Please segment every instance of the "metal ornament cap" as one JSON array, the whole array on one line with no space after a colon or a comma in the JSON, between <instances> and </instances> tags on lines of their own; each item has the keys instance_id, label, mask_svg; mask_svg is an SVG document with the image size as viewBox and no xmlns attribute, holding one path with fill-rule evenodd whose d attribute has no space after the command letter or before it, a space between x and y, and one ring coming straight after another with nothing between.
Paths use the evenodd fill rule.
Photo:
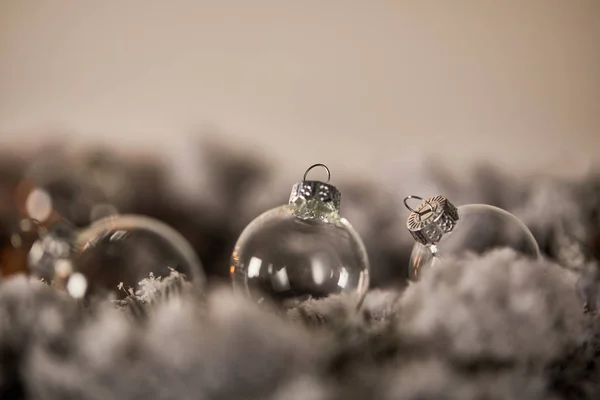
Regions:
<instances>
[{"instance_id":1,"label":"metal ornament cap","mask_svg":"<svg viewBox=\"0 0 600 400\"><path fill-rule=\"evenodd\" d=\"M325 164L313 164L305 171L301 181L295 184L292 188L292 192L290 196L289 204L299 207L309 204L315 205L319 208L325 208L330 212L339 213L342 196L341 192L334 186L329 184L331 177L331 173ZM327 182L315 181L309 181L305 179L308 174L314 167L323 167L327 173Z\"/></svg>"},{"instance_id":2,"label":"metal ornament cap","mask_svg":"<svg viewBox=\"0 0 600 400\"><path fill-rule=\"evenodd\" d=\"M328 220L339 214L341 201L341 192L334 186L328 183L331 175L328 168L323 164L314 164L306 170L303 180L293 185L289 200L289 204L297 208L297 215L308 218L317 218L323 220ZM314 180L307 180L306 178L308 173L317 166L323 167L327 173L327 181L325 182Z\"/></svg>"},{"instance_id":3,"label":"metal ornament cap","mask_svg":"<svg viewBox=\"0 0 600 400\"><path fill-rule=\"evenodd\" d=\"M426 199L416 196L407 196L404 200L404 204L411 212L407 219L407 228L415 240L424 245L433 245L439 242L445 234L452 232L459 219L458 209L445 196L439 195ZM415 198L423 201L414 209L407 205L407 200Z\"/></svg>"},{"instance_id":4,"label":"metal ornament cap","mask_svg":"<svg viewBox=\"0 0 600 400\"><path fill-rule=\"evenodd\" d=\"M339 213L341 201L341 193L335 186L319 181L300 181L293 186L290 196L289 203L296 205L300 202L308 202L311 200L316 200L326 204Z\"/></svg>"}]
</instances>

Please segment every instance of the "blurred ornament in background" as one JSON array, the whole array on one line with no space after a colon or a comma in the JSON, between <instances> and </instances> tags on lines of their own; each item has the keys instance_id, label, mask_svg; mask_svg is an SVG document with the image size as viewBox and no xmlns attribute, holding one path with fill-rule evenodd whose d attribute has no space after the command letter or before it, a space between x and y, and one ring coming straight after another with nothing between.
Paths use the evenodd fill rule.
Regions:
<instances>
[{"instance_id":1,"label":"blurred ornament in background","mask_svg":"<svg viewBox=\"0 0 600 400\"><path fill-rule=\"evenodd\" d=\"M79 231L74 238L74 252L71 258L72 270L66 283L67 290L73 297L93 297L111 294L118 298L122 298L137 291L142 280L150 278L163 279L176 272L200 288L206 282L202 265L195 252L186 239L174 229L158 220L140 215L115 215L97 221L87 228Z\"/></svg>"},{"instance_id":2,"label":"blurred ornament in background","mask_svg":"<svg viewBox=\"0 0 600 400\"><path fill-rule=\"evenodd\" d=\"M150 186L155 191L160 190L155 179L134 179L148 177L138 159L131 165L108 152L94 151L74 158L59 147L43 147L19 176L10 191L9 207L3 214L1 234L1 275L28 274L76 297L94 297L108 294L119 298L135 292L139 287L139 282L147 278L162 279L175 271L201 285L205 280L200 262L186 239L167 225L155 219L134 215L118 215L118 207L134 205L135 196L146 196ZM133 181L140 182L134 191L132 185Z\"/></svg>"},{"instance_id":3,"label":"blurred ornament in background","mask_svg":"<svg viewBox=\"0 0 600 400\"><path fill-rule=\"evenodd\" d=\"M82 184L76 172L78 170L67 155L59 149L44 147L36 156L33 162L20 174L12 192L12 196L2 217L4 221L2 231L4 236L8 236L10 240L3 240L2 249L2 275L10 275L21 273L28 274L48 282L56 282L55 272L61 271L60 260L68 259L71 240L70 236L77 227L89 223L88 211L92 203L101 198L96 190L88 190L91 186ZM73 225L70 218L74 219L77 223Z\"/></svg>"},{"instance_id":4,"label":"blurred ornament in background","mask_svg":"<svg viewBox=\"0 0 600 400\"><path fill-rule=\"evenodd\" d=\"M484 204L472 204L456 207L444 196L439 195L426 199L416 196L409 196L404 199L404 204L411 212L407 220L407 228L417 243L413 247L409 264L409 279L414 281L419 279L424 271L439 264L444 257L459 257L469 254L482 254L495 249L508 247L526 256L537 258L541 256L539 247L533 235L524 223L512 214L500 208ZM410 199L422 200L414 209L407 204Z\"/></svg>"},{"instance_id":5,"label":"blurred ornament in background","mask_svg":"<svg viewBox=\"0 0 600 400\"><path fill-rule=\"evenodd\" d=\"M185 238L169 226L155 219L139 215L115 215L97 221L86 228L77 230L64 223L54 223L42 233L29 252L29 269L32 275L45 281L77 298L98 298L111 297L118 299L134 294L139 288L140 282L145 279L162 279L168 277L174 271L182 275L187 280L198 286L203 286L205 279L201 264L194 251Z\"/></svg>"},{"instance_id":6,"label":"blurred ornament in background","mask_svg":"<svg viewBox=\"0 0 600 400\"><path fill-rule=\"evenodd\" d=\"M324 164L315 164L306 171L302 180L293 186L288 204L271 209L253 220L244 230L235 245L231 260L231 276L234 290L243 294L260 303L268 298L284 308L293 307L306 300L322 298L337 294L348 296L359 308L369 286L369 259L363 242L350 223L339 214L341 195L337 188L329 184L330 172ZM306 180L307 173L317 166L323 167L328 173L327 182Z\"/></svg>"}]
</instances>

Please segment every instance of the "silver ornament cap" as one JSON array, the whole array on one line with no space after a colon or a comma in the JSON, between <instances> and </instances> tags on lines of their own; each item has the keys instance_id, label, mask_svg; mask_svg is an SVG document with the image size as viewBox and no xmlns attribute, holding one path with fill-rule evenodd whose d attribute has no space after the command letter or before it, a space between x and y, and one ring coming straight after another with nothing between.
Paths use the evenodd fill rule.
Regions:
<instances>
[{"instance_id":1,"label":"silver ornament cap","mask_svg":"<svg viewBox=\"0 0 600 400\"><path fill-rule=\"evenodd\" d=\"M297 206L314 203L324 206L331 211L340 212L341 196L341 192L334 186L328 183L331 175L328 168L323 164L314 164L306 170L303 180L293 185L289 200L289 204ZM313 168L321 166L327 171L327 182L312 180L306 180L307 175Z\"/></svg>"},{"instance_id":2,"label":"silver ornament cap","mask_svg":"<svg viewBox=\"0 0 600 400\"><path fill-rule=\"evenodd\" d=\"M424 245L433 245L439 242L445 234L452 232L459 219L458 209L445 196L439 195L425 199L412 195L404 198L404 204L411 212L408 217L407 222L407 228L416 241ZM414 208L410 207L406 202L411 199L421 200L421 203Z\"/></svg>"}]
</instances>

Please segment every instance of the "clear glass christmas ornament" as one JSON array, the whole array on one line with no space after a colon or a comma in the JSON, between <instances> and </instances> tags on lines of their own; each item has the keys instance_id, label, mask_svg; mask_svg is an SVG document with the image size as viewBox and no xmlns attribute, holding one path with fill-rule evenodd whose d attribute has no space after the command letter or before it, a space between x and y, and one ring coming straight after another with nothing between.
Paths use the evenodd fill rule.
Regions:
<instances>
[{"instance_id":1,"label":"clear glass christmas ornament","mask_svg":"<svg viewBox=\"0 0 600 400\"><path fill-rule=\"evenodd\" d=\"M524 223L515 216L507 211L500 208L484 204L472 204L456 207L442 195L426 199L416 196L409 196L404 200L404 204L411 212L407 220L407 228L417 243L413 247L408 269L409 280L417 281L424 271L439 264L440 260L446 257L459 257L469 254L482 254L495 249L508 247L526 256L537 258L541 256L539 247L533 235ZM407 202L410 199L417 199L422 201L416 208L410 207Z\"/></svg>"},{"instance_id":2,"label":"clear glass christmas ornament","mask_svg":"<svg viewBox=\"0 0 600 400\"><path fill-rule=\"evenodd\" d=\"M65 290L74 297L79 298L104 297L109 296L116 299L121 299L136 292L139 288L140 282L146 279L163 279L176 272L196 285L202 286L205 280L201 264L190 244L177 231L156 219L139 215L115 215L97 221L86 228L66 234L60 235L54 232L41 239L37 246L32 247L30 254L30 269L46 279L51 280L54 285Z\"/></svg>"},{"instance_id":3,"label":"clear glass christmas ornament","mask_svg":"<svg viewBox=\"0 0 600 400\"><path fill-rule=\"evenodd\" d=\"M306 171L302 181L293 186L288 204L269 210L252 221L244 230L235 245L231 260L231 274L234 290L242 293L259 303L267 299L285 308L293 307L306 300L327 297L334 294L346 296L359 307L369 286L369 262L365 247L360 237L347 220L339 215L341 195L337 188L329 184L329 170L322 164L315 164ZM305 180L308 172L317 165L326 168L328 175L327 182Z\"/></svg>"}]
</instances>

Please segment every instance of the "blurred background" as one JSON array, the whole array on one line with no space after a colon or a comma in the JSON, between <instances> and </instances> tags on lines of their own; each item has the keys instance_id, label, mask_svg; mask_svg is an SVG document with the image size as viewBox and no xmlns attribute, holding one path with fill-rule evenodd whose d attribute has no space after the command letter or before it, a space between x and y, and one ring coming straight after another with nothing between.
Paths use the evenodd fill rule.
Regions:
<instances>
[{"instance_id":1,"label":"blurred background","mask_svg":"<svg viewBox=\"0 0 600 400\"><path fill-rule=\"evenodd\" d=\"M474 160L492 160L510 169L552 168L555 172L578 171L589 167L600 145L600 3L594 0L481 2L476 0L444 1L274 1L140 0L83 2L76 0L3 0L0 4L0 135L3 143L29 145L56 133L77 144L106 142L119 149L157 152L173 159L191 138L218 130L220 137L243 149L258 150L276 158L278 169L298 175L313 161L327 162L337 173L365 173L415 154L438 155L452 167L469 168Z\"/></svg>"},{"instance_id":2,"label":"blurred background","mask_svg":"<svg viewBox=\"0 0 600 400\"><path fill-rule=\"evenodd\" d=\"M61 178L64 185L48 189L57 208L59 192L71 206L75 197L87 207L64 206L62 216L85 226L97 202L158 217L174 226L190 240L208 266L226 277L229 251L241 229L261 210L286 201L292 184L316 161L327 164L345 192L342 208L370 242L370 253L377 263L401 266L406 254L395 255L398 241L411 242L401 220L389 220L399 210L394 196L438 194L439 185L474 174L480 177L462 200L483 200L510 208L509 194L516 192L516 179L533 175L577 177L589 173L597 163L600 144L600 2L595 0L461 1L369 1L173 0L84 1L72 0L4 0L0 2L0 127L5 205L27 176L29 188ZM430 184L421 166L432 160L453 178L437 177L438 189ZM84 174L80 177L49 177L58 158L66 171ZM91 182L102 187L101 201L93 200ZM388 272L374 273L374 282L384 281ZM441 185L447 192L464 193L462 189ZM495 178L490 171L502 171L509 177Z\"/></svg>"}]
</instances>

